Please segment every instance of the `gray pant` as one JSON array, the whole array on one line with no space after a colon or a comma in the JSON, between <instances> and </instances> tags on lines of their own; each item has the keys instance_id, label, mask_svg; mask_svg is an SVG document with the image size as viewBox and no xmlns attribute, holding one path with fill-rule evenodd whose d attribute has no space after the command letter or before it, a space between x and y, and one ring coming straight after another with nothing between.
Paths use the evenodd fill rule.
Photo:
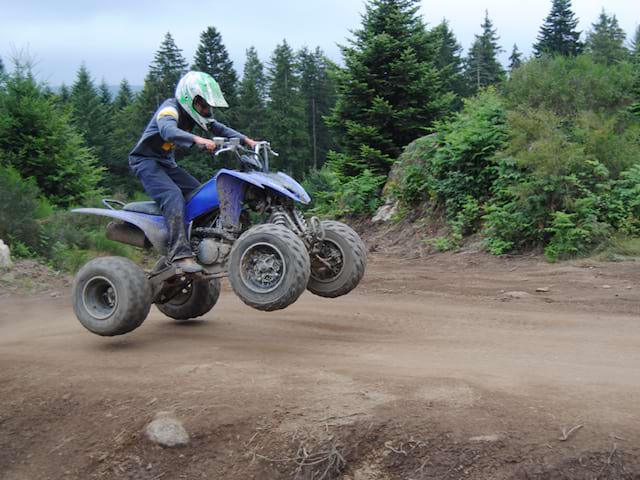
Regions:
<instances>
[{"instance_id":1,"label":"gray pant","mask_svg":"<svg viewBox=\"0 0 640 480\"><path fill-rule=\"evenodd\" d=\"M159 206L167 222L169 231L168 250L167 258L171 261L191 257L193 253L186 234L184 213L185 209L185 198L200 186L200 182L179 166L172 167L163 165L153 158L135 157L130 160L131 168L142 184L146 192Z\"/></svg>"}]
</instances>

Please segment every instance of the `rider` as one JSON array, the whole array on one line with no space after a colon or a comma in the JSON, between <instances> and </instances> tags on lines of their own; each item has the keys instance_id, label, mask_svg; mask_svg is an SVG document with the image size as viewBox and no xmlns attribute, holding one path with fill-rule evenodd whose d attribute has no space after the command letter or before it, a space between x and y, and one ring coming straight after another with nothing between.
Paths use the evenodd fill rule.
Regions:
<instances>
[{"instance_id":1,"label":"rider","mask_svg":"<svg viewBox=\"0 0 640 480\"><path fill-rule=\"evenodd\" d=\"M200 186L199 182L185 170L177 165L174 156L175 146L190 147L196 143L212 153L217 146L213 140L195 135L189 132L197 125L216 136L234 138L240 138L249 148L255 148L255 141L213 119L211 107L228 107L218 84L208 73L190 71L181 78L176 87L175 96L164 101L154 114L137 144L129 156L130 167L141 182L146 192L158 205L168 224L169 233L167 258L169 263L173 263L187 273L196 273L202 271L202 267L196 262L186 234L184 213L186 197Z\"/></svg>"}]
</instances>

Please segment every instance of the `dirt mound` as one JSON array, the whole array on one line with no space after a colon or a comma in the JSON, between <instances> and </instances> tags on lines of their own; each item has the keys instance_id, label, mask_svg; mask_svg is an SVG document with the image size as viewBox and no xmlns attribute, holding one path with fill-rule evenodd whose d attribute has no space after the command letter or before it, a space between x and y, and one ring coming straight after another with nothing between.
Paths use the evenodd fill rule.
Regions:
<instances>
[{"instance_id":1,"label":"dirt mound","mask_svg":"<svg viewBox=\"0 0 640 480\"><path fill-rule=\"evenodd\" d=\"M44 295L48 294L53 297L60 296L64 294L69 288L72 282L72 277L62 272L56 271L38 262L30 260L17 260L10 270L0 270L0 298L16 295Z\"/></svg>"}]
</instances>

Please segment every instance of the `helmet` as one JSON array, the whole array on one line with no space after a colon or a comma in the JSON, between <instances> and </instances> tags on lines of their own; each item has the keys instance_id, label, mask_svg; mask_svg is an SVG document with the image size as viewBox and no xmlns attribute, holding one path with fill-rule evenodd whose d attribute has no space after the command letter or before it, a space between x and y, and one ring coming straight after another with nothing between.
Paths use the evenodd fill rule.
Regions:
<instances>
[{"instance_id":1,"label":"helmet","mask_svg":"<svg viewBox=\"0 0 640 480\"><path fill-rule=\"evenodd\" d=\"M228 104L224 98L219 85L209 74L202 72L190 71L183 76L178 83L176 88L175 97L181 106L192 118L199 126L206 130L208 121L207 117L201 115L195 107L194 102L198 96L207 103L210 107L228 107Z\"/></svg>"}]
</instances>

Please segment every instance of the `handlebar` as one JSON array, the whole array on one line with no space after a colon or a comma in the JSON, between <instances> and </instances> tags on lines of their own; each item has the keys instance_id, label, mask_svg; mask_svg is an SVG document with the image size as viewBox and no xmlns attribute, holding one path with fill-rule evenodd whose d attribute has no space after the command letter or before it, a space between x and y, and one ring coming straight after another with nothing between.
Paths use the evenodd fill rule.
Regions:
<instances>
[{"instance_id":1,"label":"handlebar","mask_svg":"<svg viewBox=\"0 0 640 480\"><path fill-rule=\"evenodd\" d=\"M239 138L213 137L212 139L216 144L217 147L212 154L216 157L222 153L231 151L235 153L241 162L250 166L261 168L264 172L269 172L269 154L278 157L278 153L272 150L268 141L264 141L256 142L253 150L247 148L242 145ZM206 150L206 146L200 145L196 145L199 149ZM247 154L254 158L248 162Z\"/></svg>"}]
</instances>

